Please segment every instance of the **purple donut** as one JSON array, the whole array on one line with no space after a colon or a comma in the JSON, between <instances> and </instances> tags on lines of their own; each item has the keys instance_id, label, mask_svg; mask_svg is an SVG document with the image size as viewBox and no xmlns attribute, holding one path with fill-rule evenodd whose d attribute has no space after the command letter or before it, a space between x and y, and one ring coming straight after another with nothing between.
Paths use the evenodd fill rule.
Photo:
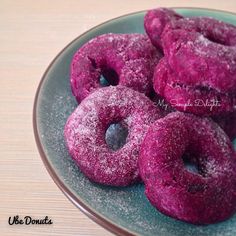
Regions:
<instances>
[{"instance_id":1,"label":"purple donut","mask_svg":"<svg viewBox=\"0 0 236 236\"><path fill-rule=\"evenodd\" d=\"M194 31L188 31L184 29L167 30L167 32L163 32L163 38L162 38L164 53L171 68L176 72L183 83L190 86L197 86L218 91L218 92L231 94L236 92L236 43L232 47L230 44L236 41L236 26L229 27L225 22L225 32L219 29L219 32L227 34L231 36L231 40L225 40L224 44L222 43L217 43L208 39L201 33ZM210 18L208 21L204 18L210 25ZM214 39L215 41L218 39L216 35ZM217 32L218 29L210 33ZM228 33L232 30L232 34ZM186 25L188 21L186 19Z\"/></svg>"},{"instance_id":2,"label":"purple donut","mask_svg":"<svg viewBox=\"0 0 236 236\"><path fill-rule=\"evenodd\" d=\"M166 60L170 68L174 71L176 75L172 77L172 84L177 85L179 90L184 93L186 97L194 91L195 93L200 93L204 98L203 100L212 101L212 97L219 105L215 110L216 113L225 112L232 112L235 110L236 100L236 26L231 25L211 18L203 17L199 17L195 18L186 18L171 22L167 24L162 35L162 43ZM208 112L206 108L204 115L212 114L212 112ZM202 108L200 112L202 115Z\"/></svg>"},{"instance_id":3,"label":"purple donut","mask_svg":"<svg viewBox=\"0 0 236 236\"><path fill-rule=\"evenodd\" d=\"M144 19L144 28L152 43L152 44L158 48L162 49L162 44L161 40L162 36L162 33L166 25L170 22L175 21L182 18L182 16L176 13L174 10L165 8L156 8L158 9L153 9L146 12Z\"/></svg>"},{"instance_id":4,"label":"purple donut","mask_svg":"<svg viewBox=\"0 0 236 236\"><path fill-rule=\"evenodd\" d=\"M192 113L198 115L215 115L219 114L223 112L230 112L235 108L236 100L236 96L232 94L231 97L229 94L221 93L215 90L211 89L207 89L203 87L197 86L189 86L184 83L185 78L183 77L180 78L178 74L173 70L170 67L165 57L160 60L160 61L156 67L154 73L154 80L153 84L155 92L164 97L168 103L177 110Z\"/></svg>"},{"instance_id":5,"label":"purple donut","mask_svg":"<svg viewBox=\"0 0 236 236\"><path fill-rule=\"evenodd\" d=\"M83 100L69 118L66 124L64 133L68 148L71 155L82 172L92 181L102 184L116 186L127 186L140 180L138 168L138 159L141 143L146 132L150 124L160 117L159 111L152 101L143 94L126 87L118 85L119 86L111 86L98 89ZM128 133L125 145L116 151L110 149L107 144L105 138L106 131L110 125L122 121L122 125L127 127Z\"/></svg>"},{"instance_id":6,"label":"purple donut","mask_svg":"<svg viewBox=\"0 0 236 236\"><path fill-rule=\"evenodd\" d=\"M78 102L82 101L86 97L92 92L101 86L100 83L100 78L102 74L111 85L116 85L118 84L129 87L135 90L148 95L150 94L152 87L152 79L154 67L160 59L161 54L151 43L147 35L139 34L117 34L109 33L97 37L91 40L81 47L74 55L71 65L71 72L70 79L72 91Z\"/></svg>"},{"instance_id":7,"label":"purple donut","mask_svg":"<svg viewBox=\"0 0 236 236\"><path fill-rule=\"evenodd\" d=\"M225 133L218 125L207 118L202 118L189 114L177 112L173 112L151 125L142 143L139 160L139 164L140 174L144 182L146 195L152 204L161 212L174 218L195 224L209 224L219 222L228 218L234 214L236 210L236 157L231 142ZM187 162L195 166L195 170L187 168Z\"/></svg>"}]
</instances>

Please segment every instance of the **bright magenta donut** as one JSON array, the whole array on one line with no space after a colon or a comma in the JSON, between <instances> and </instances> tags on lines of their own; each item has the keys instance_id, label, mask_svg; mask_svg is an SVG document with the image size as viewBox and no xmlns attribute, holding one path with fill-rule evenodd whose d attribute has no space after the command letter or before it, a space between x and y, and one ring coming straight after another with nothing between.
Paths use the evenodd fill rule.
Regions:
<instances>
[{"instance_id":1,"label":"bright magenta donut","mask_svg":"<svg viewBox=\"0 0 236 236\"><path fill-rule=\"evenodd\" d=\"M116 85L118 84L129 87L133 89L149 96L152 88L152 79L154 67L160 59L161 54L152 44L147 36L143 34L118 34L108 33L94 38L80 48L74 55L71 65L71 73L70 78L72 91L78 102L82 101L86 97L92 92L101 87L100 80L102 74L111 85Z\"/></svg>"},{"instance_id":2,"label":"bright magenta donut","mask_svg":"<svg viewBox=\"0 0 236 236\"><path fill-rule=\"evenodd\" d=\"M143 94L126 87L118 85L101 88L97 90L84 99L68 119L65 128L65 138L70 154L83 173L92 181L102 184L116 186L127 186L140 180L138 168L138 159L141 143L146 132L150 124L160 117L159 111L152 101ZM128 134L125 145L116 151L110 149L105 139L106 131L110 125L119 122L128 129Z\"/></svg>"},{"instance_id":3,"label":"bright magenta donut","mask_svg":"<svg viewBox=\"0 0 236 236\"><path fill-rule=\"evenodd\" d=\"M211 18L202 18L190 19L187 18L176 21L173 23L166 26L162 36L163 47L165 56L170 66L178 75L182 83L189 86L196 86L214 90L220 93L228 93L231 97L236 91L236 26L221 22ZM204 26L207 27L202 30L200 29ZM183 28L185 24L187 29ZM192 21L192 29L190 26Z\"/></svg>"},{"instance_id":4,"label":"bright magenta donut","mask_svg":"<svg viewBox=\"0 0 236 236\"><path fill-rule=\"evenodd\" d=\"M215 123L206 118L201 118L190 114L174 112L161 119L157 120L154 124L150 126L142 144L139 161L140 174L145 184L145 192L149 200L158 210L167 215L194 224L210 224L225 220L234 214L236 210L236 155L229 139L222 129ZM185 165L186 161L194 164L197 171L189 170Z\"/></svg>"}]
</instances>

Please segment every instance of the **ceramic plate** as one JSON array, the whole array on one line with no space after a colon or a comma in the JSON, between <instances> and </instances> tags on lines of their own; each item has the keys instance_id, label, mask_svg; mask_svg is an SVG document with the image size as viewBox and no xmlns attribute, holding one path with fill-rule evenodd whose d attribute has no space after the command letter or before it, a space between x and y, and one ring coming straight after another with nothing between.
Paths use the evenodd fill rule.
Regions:
<instances>
[{"instance_id":1,"label":"ceramic plate","mask_svg":"<svg viewBox=\"0 0 236 236\"><path fill-rule=\"evenodd\" d=\"M63 138L63 131L66 120L75 108L77 104L71 93L69 78L69 68L72 57L76 50L89 40L98 35L110 32L117 33L144 33L143 20L145 12L140 12L127 15L111 20L93 28L77 38L62 50L50 65L43 77L39 85L35 99L33 123L36 141L43 161L48 171L55 182L58 186L71 201L86 214L95 221L114 233L121 235L169 235L174 236L181 235L236 235L236 215L228 220L224 222L207 226L196 226L175 220L160 213L149 203L144 194L144 186L141 184L130 187L122 188L105 187L92 183L83 175L70 158ZM177 12L186 16L210 16L236 25L236 15L226 12L207 9L185 8L176 8Z\"/></svg>"}]
</instances>

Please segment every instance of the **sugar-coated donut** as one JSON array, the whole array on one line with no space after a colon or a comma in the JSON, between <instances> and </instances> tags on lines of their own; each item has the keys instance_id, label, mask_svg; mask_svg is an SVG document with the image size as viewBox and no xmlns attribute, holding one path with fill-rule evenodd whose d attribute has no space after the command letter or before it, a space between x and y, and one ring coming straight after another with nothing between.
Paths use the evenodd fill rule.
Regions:
<instances>
[{"instance_id":1,"label":"sugar-coated donut","mask_svg":"<svg viewBox=\"0 0 236 236\"><path fill-rule=\"evenodd\" d=\"M159 8L147 12L144 25L147 33L156 46L162 47L165 59L165 63L159 63L158 68L154 71L159 71L163 64L167 65L170 76L162 81L160 81L161 76L163 78L165 73L160 76L156 72L154 76L154 87L157 87L156 83L162 84L162 88L158 87L163 91L155 90L167 100L174 100L180 111L185 111L201 115L212 115L224 112L232 112L235 110L236 100L236 26L208 17L199 17L185 18L171 10ZM212 111L212 104L214 107Z\"/></svg>"},{"instance_id":2,"label":"sugar-coated donut","mask_svg":"<svg viewBox=\"0 0 236 236\"><path fill-rule=\"evenodd\" d=\"M190 31L183 29L178 29L174 30L173 28L167 30L167 32L163 32L163 47L165 56L171 68L176 72L183 83L190 86L198 86L207 89L211 89L219 92L231 94L236 92L236 27L225 23L225 32L216 27L210 32L211 38L207 38L202 32ZM218 29L220 33L231 36L231 40L227 38L224 42L222 37L217 38ZM210 24L213 19L205 19L205 24L209 23ZM185 18L186 24L189 22ZM234 32L231 34L227 31ZM207 30L210 30L209 25ZM230 43L235 43L234 46ZM185 21L182 19L178 21ZM214 39L212 35L216 37ZM201 17L198 22L202 19Z\"/></svg>"},{"instance_id":3,"label":"sugar-coated donut","mask_svg":"<svg viewBox=\"0 0 236 236\"><path fill-rule=\"evenodd\" d=\"M185 84L184 81L185 80L184 76L180 77L175 71L171 69L168 63L165 57L160 60L154 71L154 80L153 84L155 92L162 96L177 110L191 113L199 115L207 115L207 116L219 114L223 112L232 112L235 108L236 102L236 98L235 94L230 94L218 92L217 90L212 89L208 89L204 87L198 86L190 86Z\"/></svg>"},{"instance_id":4,"label":"sugar-coated donut","mask_svg":"<svg viewBox=\"0 0 236 236\"><path fill-rule=\"evenodd\" d=\"M202 118L189 114L178 112L174 112L161 119L160 119L150 126L142 144L139 161L140 174L144 182L146 195L150 201L158 210L167 215L194 224L207 224L214 223L225 220L235 213L236 209L236 157L231 142L225 133L218 125L207 118ZM185 165L186 161L194 164L198 170L195 172L188 170Z\"/></svg>"},{"instance_id":5,"label":"sugar-coated donut","mask_svg":"<svg viewBox=\"0 0 236 236\"><path fill-rule=\"evenodd\" d=\"M101 87L100 80L101 74L105 77L111 85L116 85L118 84L129 87L135 90L148 95L150 94L152 87L152 79L154 67L157 63L162 55L151 43L147 35L135 33L131 34L117 34L109 33L94 38L81 47L74 55L71 65L71 73L70 78L72 91L78 102L82 101L85 97L98 88Z\"/></svg>"},{"instance_id":6,"label":"sugar-coated donut","mask_svg":"<svg viewBox=\"0 0 236 236\"><path fill-rule=\"evenodd\" d=\"M204 17L197 17L195 18L184 18L167 24L162 35L163 47L165 56L170 68L174 71L177 76L172 77L172 83L177 85L182 90L184 88L188 90L200 91L201 95L206 99L211 100L213 96L215 101L219 102L220 106L216 107L215 112L233 112L236 104L236 26L210 18ZM211 114L206 111L206 115Z\"/></svg>"},{"instance_id":7,"label":"sugar-coated donut","mask_svg":"<svg viewBox=\"0 0 236 236\"><path fill-rule=\"evenodd\" d=\"M152 101L143 94L121 85L111 86L98 89L85 98L68 119L65 128L65 139L70 153L82 172L91 180L102 184L116 186L125 186L136 182L140 180L138 168L138 159L141 142L150 124L160 117L159 111ZM109 125L120 122L128 128L128 134L125 145L116 151L110 149L105 140L105 134Z\"/></svg>"},{"instance_id":8,"label":"sugar-coated donut","mask_svg":"<svg viewBox=\"0 0 236 236\"><path fill-rule=\"evenodd\" d=\"M156 8L158 9L153 9L146 12L144 19L144 26L145 30L154 46L158 48L162 49L162 44L161 40L162 36L162 33L166 25L170 22L175 21L182 18L182 16L176 13L174 10L166 8Z\"/></svg>"}]
</instances>

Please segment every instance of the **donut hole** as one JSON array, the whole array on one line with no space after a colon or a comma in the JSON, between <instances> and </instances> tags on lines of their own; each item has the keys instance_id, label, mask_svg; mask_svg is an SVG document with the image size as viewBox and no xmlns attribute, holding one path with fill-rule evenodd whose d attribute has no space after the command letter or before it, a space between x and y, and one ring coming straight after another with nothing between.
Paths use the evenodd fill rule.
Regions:
<instances>
[{"instance_id":1,"label":"donut hole","mask_svg":"<svg viewBox=\"0 0 236 236\"><path fill-rule=\"evenodd\" d=\"M101 70L100 83L101 87L102 87L111 86L109 85L115 86L119 84L119 77L115 70L111 68L107 67L103 67Z\"/></svg>"},{"instance_id":2,"label":"donut hole","mask_svg":"<svg viewBox=\"0 0 236 236\"><path fill-rule=\"evenodd\" d=\"M184 165L185 169L191 173L200 175L203 177L207 177L208 175L208 171L207 164L209 161L208 157L200 155L201 156L196 156L196 154L190 154L190 152L188 152L184 154L182 158Z\"/></svg>"},{"instance_id":3,"label":"donut hole","mask_svg":"<svg viewBox=\"0 0 236 236\"><path fill-rule=\"evenodd\" d=\"M102 76L104 75L101 75L100 80L99 82L101 87L105 87L110 85L108 81Z\"/></svg>"},{"instance_id":4,"label":"donut hole","mask_svg":"<svg viewBox=\"0 0 236 236\"><path fill-rule=\"evenodd\" d=\"M98 70L99 69L101 73L100 74L99 82L101 87L105 87L111 85L113 85L114 86L119 84L119 77L115 70L114 69L110 67L105 64L106 65L97 64L95 59L90 57L87 58L90 60L92 67L96 70Z\"/></svg>"},{"instance_id":5,"label":"donut hole","mask_svg":"<svg viewBox=\"0 0 236 236\"><path fill-rule=\"evenodd\" d=\"M198 164L195 159L196 158L192 158L190 154L184 154L183 157L182 157L185 169L190 172L196 174L200 174L201 176L202 171L200 169Z\"/></svg>"},{"instance_id":6,"label":"donut hole","mask_svg":"<svg viewBox=\"0 0 236 236\"><path fill-rule=\"evenodd\" d=\"M106 131L105 135L105 139L106 143L111 150L115 151L121 148L126 144L126 140L128 135L128 130L127 126L126 126L121 122L117 122L119 123L114 123L110 124Z\"/></svg>"}]
</instances>

